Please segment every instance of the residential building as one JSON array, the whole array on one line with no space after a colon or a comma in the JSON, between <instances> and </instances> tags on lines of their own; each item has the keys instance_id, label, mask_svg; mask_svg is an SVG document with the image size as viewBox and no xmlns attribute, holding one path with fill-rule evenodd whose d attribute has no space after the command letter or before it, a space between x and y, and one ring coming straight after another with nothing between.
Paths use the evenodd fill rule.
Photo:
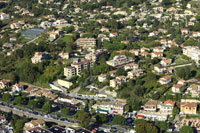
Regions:
<instances>
[{"instance_id":1,"label":"residential building","mask_svg":"<svg viewBox=\"0 0 200 133\"><path fill-rule=\"evenodd\" d=\"M199 97L200 91L200 85L195 84L191 84L187 89L187 93L188 91L190 93L192 97Z\"/></svg>"},{"instance_id":2,"label":"residential building","mask_svg":"<svg viewBox=\"0 0 200 133\"><path fill-rule=\"evenodd\" d=\"M13 85L12 88L12 92L19 92L23 91L25 86L23 84L19 83L17 85L17 83Z\"/></svg>"},{"instance_id":3,"label":"residential building","mask_svg":"<svg viewBox=\"0 0 200 133\"><path fill-rule=\"evenodd\" d=\"M44 21L42 22L41 22L40 26L45 29L51 27L52 26L52 22Z\"/></svg>"},{"instance_id":4,"label":"residential building","mask_svg":"<svg viewBox=\"0 0 200 133\"><path fill-rule=\"evenodd\" d=\"M95 105L93 106L94 110L95 108L97 112L107 114L111 114L122 115L124 112L124 106L126 105L126 101L124 100L118 100L116 101L106 101L99 103L101 104Z\"/></svg>"},{"instance_id":5,"label":"residential building","mask_svg":"<svg viewBox=\"0 0 200 133\"><path fill-rule=\"evenodd\" d=\"M122 66L126 64L132 63L133 61L134 60L130 57L128 57L124 55L117 55L113 58L114 59L106 62L106 63L111 66L114 67Z\"/></svg>"},{"instance_id":6,"label":"residential building","mask_svg":"<svg viewBox=\"0 0 200 133\"><path fill-rule=\"evenodd\" d=\"M108 53L108 51L104 49L97 49L99 50L92 51L89 53L85 55L85 59L90 60L92 60L94 62L98 61L101 56L109 54Z\"/></svg>"},{"instance_id":7,"label":"residential building","mask_svg":"<svg viewBox=\"0 0 200 133\"><path fill-rule=\"evenodd\" d=\"M117 70L111 70L113 71L109 71L109 73L111 77L115 77L116 75Z\"/></svg>"},{"instance_id":8,"label":"residential building","mask_svg":"<svg viewBox=\"0 0 200 133\"><path fill-rule=\"evenodd\" d=\"M182 102L181 102L180 107L180 112L184 114L188 114L192 115L197 114L197 103Z\"/></svg>"},{"instance_id":9,"label":"residential building","mask_svg":"<svg viewBox=\"0 0 200 133\"><path fill-rule=\"evenodd\" d=\"M167 113L157 112L149 112L141 110L142 111L140 111L136 114L139 114L135 117L140 117L148 119L151 119L153 121L166 121L168 118L168 114Z\"/></svg>"},{"instance_id":10,"label":"residential building","mask_svg":"<svg viewBox=\"0 0 200 133\"><path fill-rule=\"evenodd\" d=\"M114 32L116 33L111 33L110 32L109 37L117 37L118 35L118 33Z\"/></svg>"},{"instance_id":11,"label":"residential building","mask_svg":"<svg viewBox=\"0 0 200 133\"><path fill-rule=\"evenodd\" d=\"M164 48L159 46L160 47L155 47L153 48L153 52L162 52L163 53L164 52Z\"/></svg>"},{"instance_id":12,"label":"residential building","mask_svg":"<svg viewBox=\"0 0 200 133\"><path fill-rule=\"evenodd\" d=\"M158 82L162 85L169 84L172 80L171 76L167 75L165 76L161 78L160 78Z\"/></svg>"},{"instance_id":13,"label":"residential building","mask_svg":"<svg viewBox=\"0 0 200 133\"><path fill-rule=\"evenodd\" d=\"M83 102L72 97L63 95L59 95L59 97L55 100L54 101L58 103L67 103L73 105L83 104L84 106L84 103Z\"/></svg>"},{"instance_id":14,"label":"residential building","mask_svg":"<svg viewBox=\"0 0 200 133\"><path fill-rule=\"evenodd\" d=\"M67 79L70 79L72 77L78 75L76 76L80 76L82 70L88 70L93 66L93 62L90 60L89 60L83 59L85 60L74 62L70 65L72 66L68 66L64 68L64 77L65 75Z\"/></svg>"},{"instance_id":15,"label":"residential building","mask_svg":"<svg viewBox=\"0 0 200 133\"><path fill-rule=\"evenodd\" d=\"M26 130L25 133L54 133L46 129L40 127L36 127L29 130Z\"/></svg>"},{"instance_id":16,"label":"residential building","mask_svg":"<svg viewBox=\"0 0 200 133\"><path fill-rule=\"evenodd\" d=\"M76 68L69 66L68 66L64 68L64 76L68 78L69 79L74 76L76 76Z\"/></svg>"},{"instance_id":17,"label":"residential building","mask_svg":"<svg viewBox=\"0 0 200 133\"><path fill-rule=\"evenodd\" d=\"M180 79L182 80L179 80L177 84L183 84L181 85L186 86L188 84L187 81Z\"/></svg>"},{"instance_id":18,"label":"residential building","mask_svg":"<svg viewBox=\"0 0 200 133\"><path fill-rule=\"evenodd\" d=\"M36 52L35 54L31 59L32 63L35 64L43 61L44 60L52 59L51 58L51 57L49 53L45 52Z\"/></svg>"},{"instance_id":19,"label":"residential building","mask_svg":"<svg viewBox=\"0 0 200 133\"><path fill-rule=\"evenodd\" d=\"M124 76L119 76L114 79L110 80L110 87L116 88L120 85L121 85L122 82L126 82L127 80L128 79Z\"/></svg>"},{"instance_id":20,"label":"residential building","mask_svg":"<svg viewBox=\"0 0 200 133\"><path fill-rule=\"evenodd\" d=\"M4 123L5 121L6 123L6 117L1 115L0 116L0 124Z\"/></svg>"},{"instance_id":21,"label":"residential building","mask_svg":"<svg viewBox=\"0 0 200 133\"><path fill-rule=\"evenodd\" d=\"M66 133L75 133L76 130L72 128L68 127L66 129Z\"/></svg>"},{"instance_id":22,"label":"residential building","mask_svg":"<svg viewBox=\"0 0 200 133\"><path fill-rule=\"evenodd\" d=\"M3 20L11 18L10 17L10 15L5 13L0 13L0 19Z\"/></svg>"},{"instance_id":23,"label":"residential building","mask_svg":"<svg viewBox=\"0 0 200 133\"><path fill-rule=\"evenodd\" d=\"M172 92L177 93L181 93L181 88L184 86L181 84L174 84L172 88Z\"/></svg>"},{"instance_id":24,"label":"residential building","mask_svg":"<svg viewBox=\"0 0 200 133\"><path fill-rule=\"evenodd\" d=\"M52 93L49 89L45 89L39 88L39 89L34 91L29 94L30 98L32 96L40 97L43 96L47 98L48 99L53 100L57 98L59 96L57 95Z\"/></svg>"},{"instance_id":25,"label":"residential building","mask_svg":"<svg viewBox=\"0 0 200 133\"><path fill-rule=\"evenodd\" d=\"M186 46L184 47L183 48L183 54L189 57L193 60L198 64L199 64L200 56L200 51L198 47L192 46Z\"/></svg>"},{"instance_id":26,"label":"residential building","mask_svg":"<svg viewBox=\"0 0 200 133\"><path fill-rule=\"evenodd\" d=\"M59 56L63 59L69 59L69 53L67 52L61 52L60 54L59 52Z\"/></svg>"},{"instance_id":27,"label":"residential building","mask_svg":"<svg viewBox=\"0 0 200 133\"><path fill-rule=\"evenodd\" d=\"M158 104L162 103L159 101L154 100L150 100L148 101L147 101L143 108L144 111L151 112L157 112L158 108Z\"/></svg>"},{"instance_id":28,"label":"residential building","mask_svg":"<svg viewBox=\"0 0 200 133\"><path fill-rule=\"evenodd\" d=\"M139 65L134 63L129 63L131 64L126 64L124 67L125 71L128 70L134 70L139 69Z\"/></svg>"},{"instance_id":29,"label":"residential building","mask_svg":"<svg viewBox=\"0 0 200 133\"><path fill-rule=\"evenodd\" d=\"M172 59L162 59L160 63L162 66L167 66L172 64Z\"/></svg>"},{"instance_id":30,"label":"residential building","mask_svg":"<svg viewBox=\"0 0 200 133\"><path fill-rule=\"evenodd\" d=\"M103 82L106 81L107 77L107 75L106 74L102 74L98 76L98 80L99 82Z\"/></svg>"},{"instance_id":31,"label":"residential building","mask_svg":"<svg viewBox=\"0 0 200 133\"><path fill-rule=\"evenodd\" d=\"M81 128L75 131L77 132L74 133L92 133L92 132L86 129Z\"/></svg>"},{"instance_id":32,"label":"residential building","mask_svg":"<svg viewBox=\"0 0 200 133\"><path fill-rule=\"evenodd\" d=\"M133 70L128 72L128 76L127 77L131 79L134 78L144 75L144 70L140 69L135 69L137 70Z\"/></svg>"},{"instance_id":33,"label":"residential building","mask_svg":"<svg viewBox=\"0 0 200 133\"><path fill-rule=\"evenodd\" d=\"M55 81L54 81L49 84L52 90L59 91L64 93L68 92L66 91L74 84L71 82L59 79Z\"/></svg>"},{"instance_id":34,"label":"residential building","mask_svg":"<svg viewBox=\"0 0 200 133\"><path fill-rule=\"evenodd\" d=\"M197 118L192 118L194 117L190 118L183 118L180 123L181 128L183 126L189 126L195 129L197 129L197 131L199 131L200 125L200 120L197 116Z\"/></svg>"},{"instance_id":35,"label":"residential building","mask_svg":"<svg viewBox=\"0 0 200 133\"><path fill-rule=\"evenodd\" d=\"M88 70L93 66L93 62L90 60L85 60L87 59L84 60L79 62L75 62L70 65L75 68L77 76L78 75L80 75L82 70Z\"/></svg>"},{"instance_id":36,"label":"residential building","mask_svg":"<svg viewBox=\"0 0 200 133\"><path fill-rule=\"evenodd\" d=\"M88 51L89 51L95 47L96 45L96 39L94 38L80 38L76 40L76 44L79 48L84 49Z\"/></svg>"},{"instance_id":37,"label":"residential building","mask_svg":"<svg viewBox=\"0 0 200 133\"><path fill-rule=\"evenodd\" d=\"M41 128L45 126L45 121L43 120L32 120L32 121L25 123L24 128L25 130L29 130L33 128L40 127L41 127Z\"/></svg>"},{"instance_id":38,"label":"residential building","mask_svg":"<svg viewBox=\"0 0 200 133\"><path fill-rule=\"evenodd\" d=\"M161 52L153 52L152 54L151 52L151 56L152 60L154 58L162 58L163 57L163 53Z\"/></svg>"},{"instance_id":39,"label":"residential building","mask_svg":"<svg viewBox=\"0 0 200 133\"><path fill-rule=\"evenodd\" d=\"M139 55L139 50L137 49L132 49L130 50L129 51L129 52L137 56Z\"/></svg>"},{"instance_id":40,"label":"residential building","mask_svg":"<svg viewBox=\"0 0 200 133\"><path fill-rule=\"evenodd\" d=\"M0 89L8 88L11 84L9 81L4 80L0 80Z\"/></svg>"},{"instance_id":41,"label":"residential building","mask_svg":"<svg viewBox=\"0 0 200 133\"><path fill-rule=\"evenodd\" d=\"M48 129L50 131L54 133L73 133L71 132L67 132L67 129L57 125L54 126ZM75 133L75 132L74 131L74 133Z\"/></svg>"},{"instance_id":42,"label":"residential building","mask_svg":"<svg viewBox=\"0 0 200 133\"><path fill-rule=\"evenodd\" d=\"M174 106L175 106L175 102L171 100L166 100L168 101L165 101L162 105L160 109L160 112L170 114L168 115L172 114Z\"/></svg>"},{"instance_id":43,"label":"residential building","mask_svg":"<svg viewBox=\"0 0 200 133\"><path fill-rule=\"evenodd\" d=\"M39 88L31 87L26 88L23 92L29 94L33 93L35 91L39 90Z\"/></svg>"},{"instance_id":44,"label":"residential building","mask_svg":"<svg viewBox=\"0 0 200 133\"><path fill-rule=\"evenodd\" d=\"M162 66L154 66L154 68L153 72L157 73L161 74L159 73L163 73L167 72L167 68Z\"/></svg>"}]
</instances>

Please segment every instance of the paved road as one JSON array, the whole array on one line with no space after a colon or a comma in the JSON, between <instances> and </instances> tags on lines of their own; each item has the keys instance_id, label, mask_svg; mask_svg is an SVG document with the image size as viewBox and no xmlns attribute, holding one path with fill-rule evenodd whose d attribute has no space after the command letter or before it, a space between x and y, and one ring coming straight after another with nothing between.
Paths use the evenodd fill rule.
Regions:
<instances>
[{"instance_id":1,"label":"paved road","mask_svg":"<svg viewBox=\"0 0 200 133\"><path fill-rule=\"evenodd\" d=\"M26 43L28 44L34 41L40 37L41 36L37 36L37 37Z\"/></svg>"},{"instance_id":2,"label":"paved road","mask_svg":"<svg viewBox=\"0 0 200 133\"><path fill-rule=\"evenodd\" d=\"M174 68L176 68L188 66L192 65L192 63L188 63L190 64L186 64L174 66Z\"/></svg>"},{"instance_id":3,"label":"paved road","mask_svg":"<svg viewBox=\"0 0 200 133\"><path fill-rule=\"evenodd\" d=\"M0 102L0 110L4 112L12 112L14 114L21 116L25 116L29 118L39 119L43 119L45 121L50 122L54 122L60 125L70 127L77 127L78 125L78 123L72 122L68 121L70 120L64 119L60 119L56 117L49 115L44 115L37 112L31 111L33 110L25 109L12 105L9 105L3 102Z\"/></svg>"}]
</instances>

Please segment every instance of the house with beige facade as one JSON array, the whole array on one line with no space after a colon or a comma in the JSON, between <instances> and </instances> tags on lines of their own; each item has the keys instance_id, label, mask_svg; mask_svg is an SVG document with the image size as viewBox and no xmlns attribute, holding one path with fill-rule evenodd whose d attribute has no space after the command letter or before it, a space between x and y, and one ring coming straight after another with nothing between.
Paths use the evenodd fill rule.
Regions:
<instances>
[{"instance_id":1,"label":"house with beige facade","mask_svg":"<svg viewBox=\"0 0 200 133\"><path fill-rule=\"evenodd\" d=\"M180 105L180 111L181 113L190 115L197 114L197 107L198 107L197 103L183 102L181 102Z\"/></svg>"}]
</instances>

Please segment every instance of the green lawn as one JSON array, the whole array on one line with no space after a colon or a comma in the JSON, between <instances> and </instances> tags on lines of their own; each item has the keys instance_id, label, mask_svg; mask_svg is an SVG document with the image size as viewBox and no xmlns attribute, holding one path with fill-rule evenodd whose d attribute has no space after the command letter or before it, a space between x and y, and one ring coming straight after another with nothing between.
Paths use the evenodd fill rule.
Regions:
<instances>
[{"instance_id":1,"label":"green lawn","mask_svg":"<svg viewBox=\"0 0 200 133\"><path fill-rule=\"evenodd\" d=\"M176 64L177 65L191 63L189 61L184 59L180 57L178 58L174 61Z\"/></svg>"},{"instance_id":2,"label":"green lawn","mask_svg":"<svg viewBox=\"0 0 200 133\"><path fill-rule=\"evenodd\" d=\"M74 42L73 37L74 36L68 35L65 35L59 39L67 43Z\"/></svg>"}]
</instances>

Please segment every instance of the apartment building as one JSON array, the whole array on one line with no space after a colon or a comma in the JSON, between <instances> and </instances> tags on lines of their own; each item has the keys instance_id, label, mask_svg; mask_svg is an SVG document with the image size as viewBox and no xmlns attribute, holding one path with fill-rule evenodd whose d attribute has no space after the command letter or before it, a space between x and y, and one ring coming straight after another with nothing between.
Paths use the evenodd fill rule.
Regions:
<instances>
[{"instance_id":1,"label":"apartment building","mask_svg":"<svg viewBox=\"0 0 200 133\"><path fill-rule=\"evenodd\" d=\"M0 89L7 88L11 85L11 82L10 82L6 80L0 80Z\"/></svg>"},{"instance_id":2,"label":"apartment building","mask_svg":"<svg viewBox=\"0 0 200 133\"><path fill-rule=\"evenodd\" d=\"M44 127L45 125L45 121L43 120L32 120L32 121L25 123L24 128L26 130L27 130L38 127Z\"/></svg>"},{"instance_id":3,"label":"apartment building","mask_svg":"<svg viewBox=\"0 0 200 133\"><path fill-rule=\"evenodd\" d=\"M183 49L183 54L189 57L193 60L198 64L199 64L200 56L200 51L198 47L192 46L185 46Z\"/></svg>"},{"instance_id":4,"label":"apartment building","mask_svg":"<svg viewBox=\"0 0 200 133\"><path fill-rule=\"evenodd\" d=\"M181 102L180 109L181 107L181 113L186 114L197 114L197 103Z\"/></svg>"},{"instance_id":5,"label":"apartment building","mask_svg":"<svg viewBox=\"0 0 200 133\"><path fill-rule=\"evenodd\" d=\"M93 51L85 55L85 59L90 60L92 60L94 62L98 61L101 56L103 55L107 55L108 53L108 51L104 49L100 49Z\"/></svg>"},{"instance_id":6,"label":"apartment building","mask_svg":"<svg viewBox=\"0 0 200 133\"><path fill-rule=\"evenodd\" d=\"M11 18L10 17L10 15L5 13L0 13L0 19L3 20Z\"/></svg>"},{"instance_id":7,"label":"apartment building","mask_svg":"<svg viewBox=\"0 0 200 133\"><path fill-rule=\"evenodd\" d=\"M111 114L122 115L124 112L124 106L126 105L126 101L124 100L118 100L116 101L105 101L97 105L94 105L93 108L96 109L97 112L105 114Z\"/></svg>"},{"instance_id":8,"label":"apartment building","mask_svg":"<svg viewBox=\"0 0 200 133\"><path fill-rule=\"evenodd\" d=\"M126 64L132 63L134 60L130 57L128 57L124 55L117 55L113 58L114 59L106 62L106 63L111 66L114 67L122 66Z\"/></svg>"},{"instance_id":9,"label":"apartment building","mask_svg":"<svg viewBox=\"0 0 200 133\"><path fill-rule=\"evenodd\" d=\"M125 71L128 70L135 70L139 68L139 65L134 63L129 63L131 64L126 64L124 67Z\"/></svg>"},{"instance_id":10,"label":"apartment building","mask_svg":"<svg viewBox=\"0 0 200 133\"><path fill-rule=\"evenodd\" d=\"M172 88L172 92L177 93L181 93L181 88L184 86L181 84L174 84Z\"/></svg>"},{"instance_id":11,"label":"apartment building","mask_svg":"<svg viewBox=\"0 0 200 133\"><path fill-rule=\"evenodd\" d=\"M65 76L69 79L74 76L76 76L76 69L74 67L68 66L64 68L64 76Z\"/></svg>"},{"instance_id":12,"label":"apartment building","mask_svg":"<svg viewBox=\"0 0 200 133\"><path fill-rule=\"evenodd\" d=\"M32 63L35 64L36 64L43 61L43 60L47 60L52 58L51 57L49 53L47 52L36 52L35 54L31 59Z\"/></svg>"},{"instance_id":13,"label":"apartment building","mask_svg":"<svg viewBox=\"0 0 200 133\"><path fill-rule=\"evenodd\" d=\"M187 93L188 91L192 97L199 97L200 91L200 85L195 84L191 84L187 89Z\"/></svg>"},{"instance_id":14,"label":"apartment building","mask_svg":"<svg viewBox=\"0 0 200 133\"><path fill-rule=\"evenodd\" d=\"M154 100L149 100L149 102L148 100L144 106L144 111L152 112L156 112L158 108L158 106L156 106L162 102Z\"/></svg>"},{"instance_id":15,"label":"apartment building","mask_svg":"<svg viewBox=\"0 0 200 133\"><path fill-rule=\"evenodd\" d=\"M160 78L158 82L162 85L169 84L172 80L171 76L167 75L165 76Z\"/></svg>"},{"instance_id":16,"label":"apartment building","mask_svg":"<svg viewBox=\"0 0 200 133\"><path fill-rule=\"evenodd\" d=\"M126 82L127 80L128 79L124 76L119 76L114 79L110 80L110 87L116 88L117 87L120 85L121 85L122 82Z\"/></svg>"},{"instance_id":17,"label":"apartment building","mask_svg":"<svg viewBox=\"0 0 200 133\"><path fill-rule=\"evenodd\" d=\"M144 70L140 69L136 69L136 70L129 71L128 74L128 78L132 79L137 77L140 76L144 75Z\"/></svg>"},{"instance_id":18,"label":"apartment building","mask_svg":"<svg viewBox=\"0 0 200 133\"><path fill-rule=\"evenodd\" d=\"M71 79L70 78L77 75L80 76L82 70L88 70L93 66L93 62L90 60L83 59L85 60L82 61L74 62L70 65L72 66L68 66L64 68L64 77L65 75L67 79Z\"/></svg>"},{"instance_id":19,"label":"apartment building","mask_svg":"<svg viewBox=\"0 0 200 133\"><path fill-rule=\"evenodd\" d=\"M84 49L89 51L95 47L96 45L96 39L94 38L80 38L76 40L76 44L79 48Z\"/></svg>"},{"instance_id":20,"label":"apartment building","mask_svg":"<svg viewBox=\"0 0 200 133\"><path fill-rule=\"evenodd\" d=\"M171 100L166 100L168 101L165 101L162 105L160 109L160 112L170 114L168 115L172 114L174 106L175 106L175 102Z\"/></svg>"}]
</instances>

